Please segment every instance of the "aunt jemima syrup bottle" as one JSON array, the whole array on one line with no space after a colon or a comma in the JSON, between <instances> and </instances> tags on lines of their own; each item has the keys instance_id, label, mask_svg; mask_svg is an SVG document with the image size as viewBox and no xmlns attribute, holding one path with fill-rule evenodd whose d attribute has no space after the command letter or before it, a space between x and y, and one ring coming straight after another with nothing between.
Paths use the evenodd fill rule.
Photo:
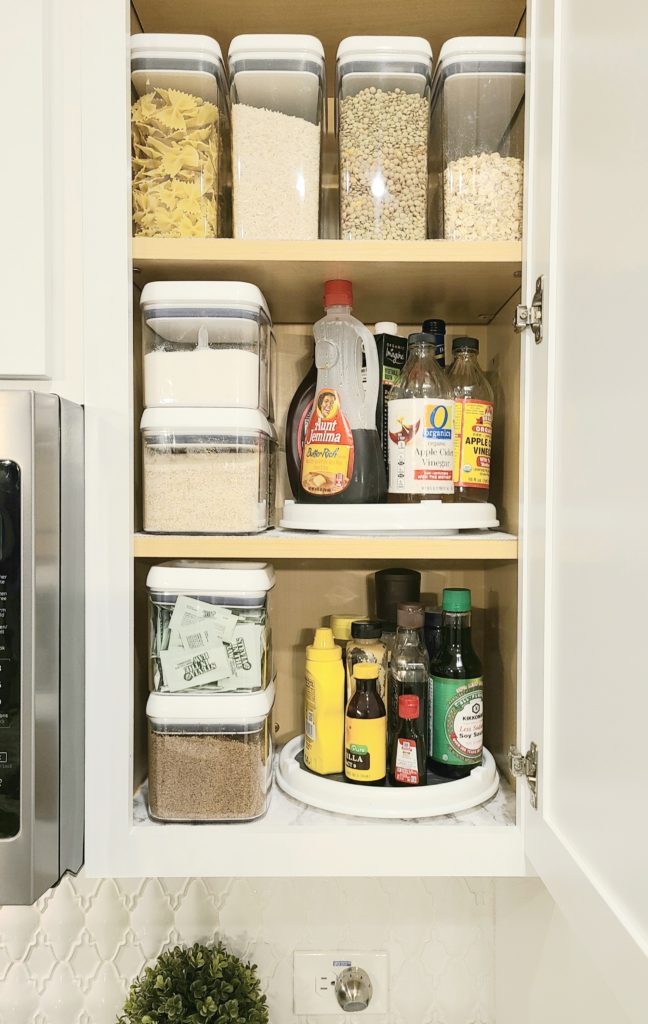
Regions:
<instances>
[{"instance_id":1,"label":"aunt jemima syrup bottle","mask_svg":"<svg viewBox=\"0 0 648 1024\"><path fill-rule=\"evenodd\" d=\"M324 302L326 314L314 327L317 384L314 405L308 425L302 455L298 500L302 502L335 503L373 503L383 500L386 490L385 470L376 422L376 412L379 384L379 367L375 340L367 328L351 315L352 287L350 282L336 280L325 283ZM364 351L367 382L363 382L362 357Z\"/></svg>"}]
</instances>

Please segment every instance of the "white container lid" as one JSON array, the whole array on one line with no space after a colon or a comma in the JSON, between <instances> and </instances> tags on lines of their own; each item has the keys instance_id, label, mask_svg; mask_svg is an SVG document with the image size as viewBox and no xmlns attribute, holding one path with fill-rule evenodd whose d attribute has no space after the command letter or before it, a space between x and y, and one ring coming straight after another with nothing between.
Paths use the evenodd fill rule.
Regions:
<instances>
[{"instance_id":1,"label":"white container lid","mask_svg":"<svg viewBox=\"0 0 648 1024\"><path fill-rule=\"evenodd\" d=\"M161 724L170 725L247 725L261 723L271 712L275 698L275 685L274 680L265 690L251 693L237 693L180 695L156 692L150 693L147 701L146 712L148 718Z\"/></svg>"},{"instance_id":2,"label":"white container lid","mask_svg":"<svg viewBox=\"0 0 648 1024\"><path fill-rule=\"evenodd\" d=\"M390 334L396 336L398 335L398 325L394 322L376 322L374 334Z\"/></svg>"},{"instance_id":3,"label":"white container lid","mask_svg":"<svg viewBox=\"0 0 648 1024\"><path fill-rule=\"evenodd\" d=\"M271 318L267 303L260 289L251 283L234 281L165 281L148 283L144 286L140 299L140 306L145 316L147 311L174 308L187 309L187 316L198 315L197 311L212 308L240 309L257 313L263 311L271 323Z\"/></svg>"},{"instance_id":4,"label":"white container lid","mask_svg":"<svg viewBox=\"0 0 648 1024\"><path fill-rule=\"evenodd\" d=\"M141 431L189 431L197 433L204 430L210 433L234 433L257 432L266 435L272 439L276 439L276 432L264 415L257 409L238 408L184 407L152 407L144 410L140 424Z\"/></svg>"},{"instance_id":5,"label":"white container lid","mask_svg":"<svg viewBox=\"0 0 648 1024\"><path fill-rule=\"evenodd\" d=\"M316 36L301 34L286 34L264 33L262 34L242 34L233 38L229 47L228 60L230 64L246 60L261 60L270 62L276 60L314 61L324 67L324 46Z\"/></svg>"},{"instance_id":6,"label":"white container lid","mask_svg":"<svg viewBox=\"0 0 648 1024\"><path fill-rule=\"evenodd\" d=\"M452 63L492 62L515 63L524 63L526 50L526 40L522 38L501 36L465 36L452 38L444 43L441 49L437 65L436 74Z\"/></svg>"},{"instance_id":7,"label":"white container lid","mask_svg":"<svg viewBox=\"0 0 648 1024\"><path fill-rule=\"evenodd\" d=\"M348 37L342 40L337 50L337 60L339 65L359 61L370 61L374 59L384 62L414 61L431 64L433 55L430 43L422 37L402 36L380 36L365 35Z\"/></svg>"},{"instance_id":8,"label":"white container lid","mask_svg":"<svg viewBox=\"0 0 648 1024\"><path fill-rule=\"evenodd\" d=\"M172 60L180 60L200 62L205 61L223 66L223 60L221 48L217 42L210 36L195 34L155 33L139 33L131 36L131 61L160 59L165 61Z\"/></svg>"},{"instance_id":9,"label":"white container lid","mask_svg":"<svg viewBox=\"0 0 648 1024\"><path fill-rule=\"evenodd\" d=\"M148 589L155 592L228 595L237 596L262 595L272 589L275 583L275 575L273 566L263 562L177 560L152 566L147 576L146 584Z\"/></svg>"}]
</instances>

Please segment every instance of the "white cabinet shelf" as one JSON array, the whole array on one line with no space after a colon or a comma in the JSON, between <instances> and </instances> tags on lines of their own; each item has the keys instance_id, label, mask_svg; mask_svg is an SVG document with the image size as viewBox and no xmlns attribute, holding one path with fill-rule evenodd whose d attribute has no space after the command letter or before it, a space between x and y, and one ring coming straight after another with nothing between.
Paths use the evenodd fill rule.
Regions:
<instances>
[{"instance_id":1,"label":"white cabinet shelf","mask_svg":"<svg viewBox=\"0 0 648 1024\"><path fill-rule=\"evenodd\" d=\"M337 814L313 808L286 795L274 781L268 814L254 823L220 825L159 824L148 817L145 784L135 793L129 846L118 866L111 860L112 871L122 875L140 875L153 861L160 876L183 875L273 877L324 876L329 875L362 876L437 875L460 876L513 876L526 874L521 830L516 827L516 795L504 779L496 795L482 806L455 814L417 821L380 821Z\"/></svg>"}]
</instances>

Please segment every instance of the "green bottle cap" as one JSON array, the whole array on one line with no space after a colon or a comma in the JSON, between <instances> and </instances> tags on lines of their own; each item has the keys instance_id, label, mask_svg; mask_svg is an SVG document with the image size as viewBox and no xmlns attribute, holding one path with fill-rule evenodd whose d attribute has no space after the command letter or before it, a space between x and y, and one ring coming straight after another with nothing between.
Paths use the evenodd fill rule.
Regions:
<instances>
[{"instance_id":1,"label":"green bottle cap","mask_svg":"<svg viewBox=\"0 0 648 1024\"><path fill-rule=\"evenodd\" d=\"M452 612L467 612L471 611L471 590L464 588L445 588L443 591L442 605L443 611Z\"/></svg>"}]
</instances>

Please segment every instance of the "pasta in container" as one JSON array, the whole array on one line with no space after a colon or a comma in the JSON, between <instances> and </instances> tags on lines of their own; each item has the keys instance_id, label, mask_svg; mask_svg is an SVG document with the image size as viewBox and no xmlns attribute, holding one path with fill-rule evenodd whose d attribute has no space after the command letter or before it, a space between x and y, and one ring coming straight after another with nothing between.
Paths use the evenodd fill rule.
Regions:
<instances>
[{"instance_id":1,"label":"pasta in container","mask_svg":"<svg viewBox=\"0 0 648 1024\"><path fill-rule=\"evenodd\" d=\"M133 224L133 235L147 237L221 237L230 234L229 200L226 192L229 158L229 112L221 49L214 40L205 36L165 34L140 34L131 37L131 81L137 97L131 107Z\"/></svg>"}]
</instances>

